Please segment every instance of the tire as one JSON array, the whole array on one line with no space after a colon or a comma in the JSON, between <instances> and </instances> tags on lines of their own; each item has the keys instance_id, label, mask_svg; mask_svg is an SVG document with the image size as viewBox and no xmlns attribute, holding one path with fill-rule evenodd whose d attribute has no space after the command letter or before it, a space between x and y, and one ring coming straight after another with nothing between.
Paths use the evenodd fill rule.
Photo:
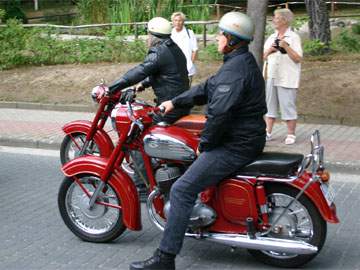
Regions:
<instances>
[{"instance_id":1,"label":"tire","mask_svg":"<svg viewBox=\"0 0 360 270\"><path fill-rule=\"evenodd\" d=\"M96 203L91 210L87 208L89 200L89 198L77 183L73 179L75 178L65 177L60 187L58 195L58 205L61 216L66 225L76 236L85 241L100 243L108 242L113 240L120 236L126 229L122 219L122 210L110 206L106 206ZM111 184L107 184L104 188L97 201L105 202L115 205L121 206L121 200L112 187ZM96 187L101 180L98 177L89 175L80 175L77 178L89 192L91 195L93 193Z\"/></svg>"},{"instance_id":2,"label":"tire","mask_svg":"<svg viewBox=\"0 0 360 270\"><path fill-rule=\"evenodd\" d=\"M308 228L308 233L299 236L297 231L296 236L291 237L285 232L275 233L277 232L271 232L271 237L281 237L282 239L286 238L295 240L300 239L310 244L318 247L317 253L303 255L280 253L268 251L256 250L248 250L250 254L254 256L258 260L266 264L278 267L291 268L299 267L307 263L315 257L319 253L323 246L326 238L327 229L327 225L314 204L304 195L302 195L297 202L290 207L291 215L285 214L285 216L280 219L279 223L288 222L285 224L296 224L298 229ZM295 197L298 194L299 190L285 185L268 185L267 190L267 197L269 202L274 198L283 198L285 201ZM281 212L282 205L277 205L274 203L270 203L269 205L274 215L272 218L270 214L270 221L275 219L275 216ZM293 210L300 209L296 207L302 207L306 210L300 211L298 213L294 214ZM279 204L281 204L281 200L279 200ZM310 221L308 223L306 218Z\"/></svg>"},{"instance_id":3,"label":"tire","mask_svg":"<svg viewBox=\"0 0 360 270\"><path fill-rule=\"evenodd\" d=\"M67 134L64 138L61 144L60 151L60 157L62 165L79 156L80 156L80 152L83 145L85 141L86 135L85 133L70 133L72 134ZM96 143L95 141L91 143L90 144L89 148L85 151L85 154L90 154L98 156L100 156L100 148Z\"/></svg>"}]
</instances>

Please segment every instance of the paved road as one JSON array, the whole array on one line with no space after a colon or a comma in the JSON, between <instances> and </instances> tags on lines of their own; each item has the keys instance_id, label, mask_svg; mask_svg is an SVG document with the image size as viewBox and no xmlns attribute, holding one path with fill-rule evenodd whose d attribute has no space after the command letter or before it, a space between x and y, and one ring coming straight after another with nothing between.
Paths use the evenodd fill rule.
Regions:
<instances>
[{"instance_id":1,"label":"paved road","mask_svg":"<svg viewBox=\"0 0 360 270\"><path fill-rule=\"evenodd\" d=\"M124 235L112 243L106 244L94 244L81 241L72 234L64 225L59 215L56 201L58 188L63 176L59 170L58 152L50 151L17 149L0 147L0 269L106 269L128 269L129 262L149 256L157 246L161 235L159 231L150 224L144 210L143 223L144 230L140 232L127 231ZM360 269L360 225L359 209L360 205L360 183L358 175L346 175L342 173L333 173L332 183L337 193L336 201L339 215L342 223L338 225L328 225L328 238L322 251L317 258L307 265L306 269ZM190 239L185 241L184 248L177 260L177 269L273 269L254 260L245 250L239 249L232 253L229 248L221 245L206 243Z\"/></svg>"}]
</instances>

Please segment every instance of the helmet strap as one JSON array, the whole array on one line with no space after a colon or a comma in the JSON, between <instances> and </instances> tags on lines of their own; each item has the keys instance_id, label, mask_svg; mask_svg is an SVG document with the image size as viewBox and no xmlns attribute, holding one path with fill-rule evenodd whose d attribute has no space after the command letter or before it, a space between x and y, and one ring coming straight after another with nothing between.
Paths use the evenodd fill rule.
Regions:
<instances>
[{"instance_id":1,"label":"helmet strap","mask_svg":"<svg viewBox=\"0 0 360 270\"><path fill-rule=\"evenodd\" d=\"M226 38L227 38L227 46L225 48L224 54L229 53L234 50L235 50L243 45L243 40L242 40L227 33L224 33Z\"/></svg>"}]
</instances>

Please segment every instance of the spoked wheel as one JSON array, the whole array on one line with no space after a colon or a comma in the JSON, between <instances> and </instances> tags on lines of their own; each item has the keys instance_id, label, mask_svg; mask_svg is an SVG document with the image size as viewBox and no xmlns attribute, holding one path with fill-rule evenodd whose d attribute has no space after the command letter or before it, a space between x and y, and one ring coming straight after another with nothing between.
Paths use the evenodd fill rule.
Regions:
<instances>
[{"instance_id":1,"label":"spoked wheel","mask_svg":"<svg viewBox=\"0 0 360 270\"><path fill-rule=\"evenodd\" d=\"M321 216L314 204L303 194L298 201L294 202L277 224L269 235L270 237L277 238L295 240L300 240L318 247L318 253L303 255L284 253L264 250L260 251L256 250L249 250L250 253L257 259L267 264L275 266L291 268L303 265L313 259L320 251L325 241L327 228L326 223ZM269 204L270 218L270 223L275 221L282 212L299 191L290 187L284 186L270 186L267 190L267 196Z\"/></svg>"},{"instance_id":2,"label":"spoked wheel","mask_svg":"<svg viewBox=\"0 0 360 270\"><path fill-rule=\"evenodd\" d=\"M92 195L101 180L97 176L82 175L78 177L65 178L61 184L58 196L58 205L61 216L68 228L77 236L83 240L93 242L106 242L114 240L122 234L126 228L123 223L122 218L121 202L120 199L110 184L106 185L100 194L92 209L89 206L90 196Z\"/></svg>"},{"instance_id":3,"label":"spoked wheel","mask_svg":"<svg viewBox=\"0 0 360 270\"><path fill-rule=\"evenodd\" d=\"M73 133L65 136L61 144L60 151L60 153L61 163L64 164L77 157L81 155L80 154L86 139L86 134L80 133ZM91 141L89 145L84 154L89 154L97 156L100 156L100 152L99 147L96 143L95 141Z\"/></svg>"}]
</instances>

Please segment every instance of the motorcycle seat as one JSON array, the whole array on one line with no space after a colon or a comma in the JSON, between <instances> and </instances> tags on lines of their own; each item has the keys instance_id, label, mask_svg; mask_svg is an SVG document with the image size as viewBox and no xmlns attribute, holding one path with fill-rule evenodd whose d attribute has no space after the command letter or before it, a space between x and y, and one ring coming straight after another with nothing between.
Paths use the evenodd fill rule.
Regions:
<instances>
[{"instance_id":1,"label":"motorcycle seat","mask_svg":"<svg viewBox=\"0 0 360 270\"><path fill-rule=\"evenodd\" d=\"M205 123L206 120L205 115L199 115L191 114L181 118L172 125L183 128L187 130L196 135L199 135L202 130L203 130Z\"/></svg>"},{"instance_id":2,"label":"motorcycle seat","mask_svg":"<svg viewBox=\"0 0 360 270\"><path fill-rule=\"evenodd\" d=\"M281 178L287 178L295 175L299 166L302 162L304 157L302 154L282 153L278 152L265 152L260 155L252 162L239 170L236 174L239 175L259 177L260 176L266 177Z\"/></svg>"}]
</instances>

